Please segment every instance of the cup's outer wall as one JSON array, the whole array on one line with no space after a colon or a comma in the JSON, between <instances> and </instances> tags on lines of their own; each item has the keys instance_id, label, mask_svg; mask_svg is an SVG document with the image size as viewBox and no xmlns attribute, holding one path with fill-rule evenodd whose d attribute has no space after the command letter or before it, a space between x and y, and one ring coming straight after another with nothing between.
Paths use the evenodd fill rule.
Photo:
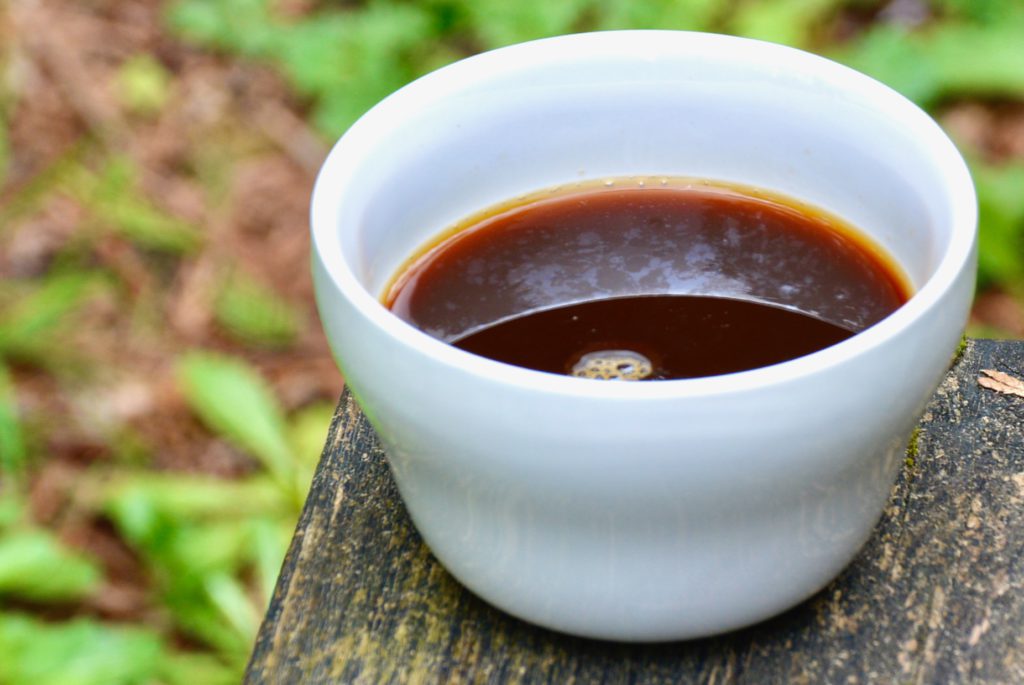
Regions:
<instances>
[{"instance_id":1,"label":"cup's outer wall","mask_svg":"<svg viewBox=\"0 0 1024 685\"><path fill-rule=\"evenodd\" d=\"M975 198L962 159L933 122L890 90L812 55L734 38L670 32L627 32L558 39L473 58L413 84L375 108L340 141L324 166L313 199L313 274L322 325L347 383L383 440L401 494L419 531L443 564L464 584L489 602L527 620L580 635L628 640L661 640L695 637L735 628L779 612L820 588L849 561L870 533L888 496L910 429L945 371L964 327L973 292L975 256ZM376 301L390 269L422 240L414 231L399 235L409 216L423 218L474 210L475 187L493 202L536 164L551 162L544 173L642 173L649 154L665 172L676 155L656 137L643 142L648 126L626 126L612 157L563 164L562 144L602 119L579 114L602 105L598 88L572 90L589 101L561 97L566 71L584 73L589 54L602 64L600 75L640 97L663 92L660 79L673 68L663 53L710 50L668 97L678 105L680 92L719 93L729 104L720 118L706 108L691 117L687 148L720 170L747 169L741 179L807 198L866 226L906 267L919 293L889 319L837 346L785 364L719 378L632 384L630 388L515 369L454 350L396 320ZM475 130L471 95L499 97L488 85L502 78L523 83L525 97L555 93L563 128L533 149L513 125L497 140L486 165L472 161L473 146L458 136ZM782 95L814 103L805 127L786 127L799 108L783 101L758 145L774 152L759 173L754 149L703 144L699 126L740 136L759 114L731 105L737 89L715 87L715 71L768 106L772 79L786 82ZM451 94L465 117L440 116ZM441 208L446 196L470 204ZM581 159L603 143L578 148ZM793 148L789 139L815 142Z\"/></svg>"}]
</instances>

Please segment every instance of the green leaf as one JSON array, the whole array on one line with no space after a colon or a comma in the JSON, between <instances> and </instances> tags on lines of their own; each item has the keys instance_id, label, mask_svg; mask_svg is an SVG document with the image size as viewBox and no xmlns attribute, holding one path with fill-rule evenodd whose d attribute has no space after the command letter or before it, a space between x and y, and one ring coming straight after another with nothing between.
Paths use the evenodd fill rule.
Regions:
<instances>
[{"instance_id":1,"label":"green leaf","mask_svg":"<svg viewBox=\"0 0 1024 685\"><path fill-rule=\"evenodd\" d=\"M583 17L583 13L589 4L588 0L564 0L557 2L530 2L510 3L503 0L477 0L466 5L471 21L483 43L489 48L560 34L572 32L574 27Z\"/></svg>"},{"instance_id":2,"label":"green leaf","mask_svg":"<svg viewBox=\"0 0 1024 685\"><path fill-rule=\"evenodd\" d=\"M188 0L170 5L168 20L171 26L187 38L251 57L262 57L273 53L278 43L278 24L271 14L266 0Z\"/></svg>"},{"instance_id":3,"label":"green leaf","mask_svg":"<svg viewBox=\"0 0 1024 685\"><path fill-rule=\"evenodd\" d=\"M179 573L202 577L215 573L229 573L239 570L249 562L251 527L248 520L208 522L201 525L176 525L162 542L162 548L158 550L163 556L165 561Z\"/></svg>"},{"instance_id":4,"label":"green leaf","mask_svg":"<svg viewBox=\"0 0 1024 685\"><path fill-rule=\"evenodd\" d=\"M289 429L289 437L293 451L303 463L315 466L319 460L324 447L325 440L334 415L335 408L333 404L328 402L316 402L292 414Z\"/></svg>"},{"instance_id":5,"label":"green leaf","mask_svg":"<svg viewBox=\"0 0 1024 685\"><path fill-rule=\"evenodd\" d=\"M300 93L313 96L322 95L340 86L344 88L353 78L360 68L358 50L355 46L357 24L346 14L321 15L316 21L309 21L283 28L280 44L275 59Z\"/></svg>"},{"instance_id":6,"label":"green leaf","mask_svg":"<svg viewBox=\"0 0 1024 685\"><path fill-rule=\"evenodd\" d=\"M237 665L239 670L244 669L248 655L251 650L252 640L250 636L240 634L228 624L222 614L213 604L201 586L189 586L187 592L171 592L166 595L164 601L175 622L183 632L194 637L211 646L230 664Z\"/></svg>"},{"instance_id":7,"label":"green leaf","mask_svg":"<svg viewBox=\"0 0 1024 685\"><path fill-rule=\"evenodd\" d=\"M0 313L0 355L27 361L43 361L44 352L57 342L56 337L69 322L70 315L95 288L99 281L89 272L77 272L58 273L48 277L38 286L19 296L11 292L13 302L0 302L6 305Z\"/></svg>"},{"instance_id":8,"label":"green leaf","mask_svg":"<svg viewBox=\"0 0 1024 685\"><path fill-rule=\"evenodd\" d=\"M245 663L240 661L237 668L231 668L211 655L195 653L176 653L168 655L165 659L162 674L169 685L234 685L241 682Z\"/></svg>"},{"instance_id":9,"label":"green leaf","mask_svg":"<svg viewBox=\"0 0 1024 685\"><path fill-rule=\"evenodd\" d=\"M706 31L713 28L717 16L729 8L725 0L691 0L687 2L680 2L676 0L650 0L646 2L636 2L636 0L608 0L604 2L592 2L586 13L596 13L597 17L594 28L600 30L661 28L665 29Z\"/></svg>"},{"instance_id":10,"label":"green leaf","mask_svg":"<svg viewBox=\"0 0 1024 685\"><path fill-rule=\"evenodd\" d=\"M104 508L119 530L145 560L164 603L179 629L215 648L234 667L243 668L251 643L254 627L272 587L292 533L297 513L291 492L262 475L233 481L168 474L132 474L113 479L104 495ZM261 593L251 593L242 589L240 577L250 572ZM243 595L248 608L241 606Z\"/></svg>"},{"instance_id":11,"label":"green leaf","mask_svg":"<svg viewBox=\"0 0 1024 685\"><path fill-rule=\"evenodd\" d=\"M251 544L257 581L261 598L260 608L265 609L272 596L279 573L284 560L293 531L294 525L281 523L264 519L253 522L251 530Z\"/></svg>"},{"instance_id":12,"label":"green leaf","mask_svg":"<svg viewBox=\"0 0 1024 685\"><path fill-rule=\"evenodd\" d=\"M236 270L222 285L215 303L215 313L217 321L235 336L246 342L267 347L283 347L293 341L300 328L300 320L295 307L280 297L272 290L241 271Z\"/></svg>"},{"instance_id":13,"label":"green leaf","mask_svg":"<svg viewBox=\"0 0 1024 685\"><path fill-rule=\"evenodd\" d=\"M243 480L225 480L206 476L166 473L136 473L117 476L104 486L103 507L122 533L135 544L150 545L163 538L169 526L216 520L235 520L256 515L273 515L292 517L293 510L277 485L263 477L256 477Z\"/></svg>"},{"instance_id":14,"label":"green leaf","mask_svg":"<svg viewBox=\"0 0 1024 685\"><path fill-rule=\"evenodd\" d=\"M151 54L143 53L129 58L119 69L117 75L117 89L120 101L128 110L145 115L151 115L160 111L169 98L171 85L171 74Z\"/></svg>"},{"instance_id":15,"label":"green leaf","mask_svg":"<svg viewBox=\"0 0 1024 685\"><path fill-rule=\"evenodd\" d=\"M955 95L998 96L1019 97L1024 96L1024 28L1024 12L1018 12L1015 18L997 26L945 25L931 36L926 45L936 63L942 79L942 96Z\"/></svg>"},{"instance_id":16,"label":"green leaf","mask_svg":"<svg viewBox=\"0 0 1024 685\"><path fill-rule=\"evenodd\" d=\"M81 555L65 548L48 532L41 530L25 530L11 529L0 535L0 595L14 596L37 601L62 601L79 599L94 591L101 580L101 571L95 563Z\"/></svg>"},{"instance_id":17,"label":"green leaf","mask_svg":"<svg viewBox=\"0 0 1024 685\"><path fill-rule=\"evenodd\" d=\"M313 119L320 128L333 136L342 132L369 107L422 72L423 62L418 58L438 52L435 41L437 24L426 8L410 3L381 1L362 4L343 11L321 11L299 20L289 21L274 15L264 0L186 0L172 6L169 16L173 26L188 39L269 62L281 70L299 93L313 100Z\"/></svg>"},{"instance_id":18,"label":"green leaf","mask_svg":"<svg viewBox=\"0 0 1024 685\"><path fill-rule=\"evenodd\" d=\"M177 367L179 384L191 408L211 429L259 459L279 482L292 484L294 459L287 437L286 424L282 411L269 386L258 373L243 361L226 356L202 352L192 352L181 358Z\"/></svg>"},{"instance_id":19,"label":"green leaf","mask_svg":"<svg viewBox=\"0 0 1024 685\"><path fill-rule=\"evenodd\" d=\"M7 114L5 110L4 103L0 99L0 187L4 187L12 157Z\"/></svg>"},{"instance_id":20,"label":"green leaf","mask_svg":"<svg viewBox=\"0 0 1024 685\"><path fill-rule=\"evenodd\" d=\"M776 0L772 2L744 2L733 15L730 26L733 32L747 37L800 47L809 45L815 25L839 4L836 0Z\"/></svg>"},{"instance_id":21,"label":"green leaf","mask_svg":"<svg viewBox=\"0 0 1024 685\"><path fill-rule=\"evenodd\" d=\"M931 0L945 16L971 20L983 25L993 25L1012 18L1020 9L1019 0Z\"/></svg>"},{"instance_id":22,"label":"green leaf","mask_svg":"<svg viewBox=\"0 0 1024 685\"><path fill-rule=\"evenodd\" d=\"M104 169L97 175L82 166L65 181L67 191L89 209L101 228L112 230L142 247L172 253L185 253L197 249L202 241L202 237L195 227L162 211L140 192L136 185L137 171L131 159L120 157L110 160Z\"/></svg>"},{"instance_id":23,"label":"green leaf","mask_svg":"<svg viewBox=\"0 0 1024 685\"><path fill-rule=\"evenodd\" d=\"M297 457L297 467L296 488L303 493L307 492L317 464L323 451L327 433L334 415L334 406L330 403L322 402L308 406L292 415L289 430L289 439L294 453Z\"/></svg>"},{"instance_id":24,"label":"green leaf","mask_svg":"<svg viewBox=\"0 0 1024 685\"><path fill-rule=\"evenodd\" d=\"M0 481L0 535L3 535L5 530L23 520L24 516L25 505L18 494L8 489L9 481Z\"/></svg>"},{"instance_id":25,"label":"green leaf","mask_svg":"<svg viewBox=\"0 0 1024 685\"><path fill-rule=\"evenodd\" d=\"M361 92L351 95L346 88L333 93L329 93L320 98L312 114L312 120L317 129L332 137L338 137L370 107L395 89L391 87L378 97L376 93Z\"/></svg>"},{"instance_id":26,"label":"green leaf","mask_svg":"<svg viewBox=\"0 0 1024 685\"><path fill-rule=\"evenodd\" d=\"M89 147L89 141L85 137L71 146L44 169L33 176L14 193L6 197L0 205L0 235L7 228L16 225L15 220L37 210L42 201L56 188L64 186L69 178L77 174L81 167L80 157Z\"/></svg>"},{"instance_id":27,"label":"green leaf","mask_svg":"<svg viewBox=\"0 0 1024 685\"><path fill-rule=\"evenodd\" d=\"M419 65L412 62L413 53L433 38L432 23L428 14L421 8L411 5L381 2L368 5L357 12L323 13L304 22L281 28L281 39L273 60L300 92L315 99L314 120L323 130L333 134L344 131L355 119L378 101L421 73Z\"/></svg>"},{"instance_id":28,"label":"green leaf","mask_svg":"<svg viewBox=\"0 0 1024 685\"><path fill-rule=\"evenodd\" d=\"M942 77L937 63L929 57L927 49L921 46L920 41L903 28L885 25L877 27L866 33L865 37L854 46L832 55L836 59L887 84L908 98L920 104L934 101L942 91Z\"/></svg>"},{"instance_id":29,"label":"green leaf","mask_svg":"<svg viewBox=\"0 0 1024 685\"><path fill-rule=\"evenodd\" d=\"M86 619L77 619L59 624L45 623L17 614L0 613L0 683L7 685L146 685L160 681L168 666L162 641L155 635L145 630L111 627Z\"/></svg>"},{"instance_id":30,"label":"green leaf","mask_svg":"<svg viewBox=\"0 0 1024 685\"><path fill-rule=\"evenodd\" d=\"M1024 21L1024 10L998 25L984 26L955 22L937 23L915 32L888 25L875 26L858 43L833 55L837 59L884 82L923 106L933 105L941 99L954 96L1024 97Z\"/></svg>"},{"instance_id":31,"label":"green leaf","mask_svg":"<svg viewBox=\"0 0 1024 685\"><path fill-rule=\"evenodd\" d=\"M972 165L972 174L975 180L979 207L979 285L986 286L999 283L1008 290L1024 281L1024 162L999 166L976 163Z\"/></svg>"},{"instance_id":32,"label":"green leaf","mask_svg":"<svg viewBox=\"0 0 1024 685\"><path fill-rule=\"evenodd\" d=\"M135 180L137 172L130 161L122 158L112 160L100 176L92 194L85 198L89 206L99 218L130 240L143 247L177 253L188 252L197 248L201 242L201 236L192 226L167 214L156 207L136 189Z\"/></svg>"},{"instance_id":33,"label":"green leaf","mask_svg":"<svg viewBox=\"0 0 1024 685\"><path fill-rule=\"evenodd\" d=\"M259 625L259 617L243 586L232 576L225 574L216 574L208 577L204 584L206 592L212 603L237 633L249 639L255 638Z\"/></svg>"},{"instance_id":34,"label":"green leaf","mask_svg":"<svg viewBox=\"0 0 1024 685\"><path fill-rule=\"evenodd\" d=\"M6 366L0 361L0 492L2 492L3 483L5 479L18 478L23 470L28 458L27 449L22 432L15 389Z\"/></svg>"}]
</instances>

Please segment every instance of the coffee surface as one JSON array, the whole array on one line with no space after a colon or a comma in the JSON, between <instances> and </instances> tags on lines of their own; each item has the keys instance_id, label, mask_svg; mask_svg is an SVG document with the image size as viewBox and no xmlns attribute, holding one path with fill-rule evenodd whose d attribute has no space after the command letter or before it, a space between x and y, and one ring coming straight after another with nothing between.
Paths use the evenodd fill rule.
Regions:
<instances>
[{"instance_id":1,"label":"coffee surface","mask_svg":"<svg viewBox=\"0 0 1024 685\"><path fill-rule=\"evenodd\" d=\"M469 219L404 267L384 299L395 314L433 336L474 353L537 370L596 378L663 379L715 375L778 363L830 346L881 320L905 302L909 291L898 270L873 244L834 216L771 196L740 192L732 187L676 182L640 184L621 182L533 196Z\"/></svg>"},{"instance_id":2,"label":"coffee surface","mask_svg":"<svg viewBox=\"0 0 1024 685\"><path fill-rule=\"evenodd\" d=\"M633 380L664 380L724 374L766 366L814 352L850 337L854 332L822 320L777 306L734 299L679 295L656 295L601 299L534 312L495 324L453 342L456 347L490 358L533 369L590 378Z\"/></svg>"}]
</instances>

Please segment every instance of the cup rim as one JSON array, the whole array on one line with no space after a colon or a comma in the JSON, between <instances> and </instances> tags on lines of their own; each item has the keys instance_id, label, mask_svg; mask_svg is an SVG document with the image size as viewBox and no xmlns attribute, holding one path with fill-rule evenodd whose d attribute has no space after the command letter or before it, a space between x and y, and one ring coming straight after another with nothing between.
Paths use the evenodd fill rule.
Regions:
<instances>
[{"instance_id":1,"label":"cup rim","mask_svg":"<svg viewBox=\"0 0 1024 685\"><path fill-rule=\"evenodd\" d=\"M570 34L520 43L471 56L427 74L389 95L356 121L331 149L315 180L310 209L312 249L334 287L366 321L406 348L411 348L435 362L502 385L560 395L641 399L705 396L739 392L796 380L844 363L889 342L939 304L971 260L977 238L977 211L975 190L967 165L951 140L928 114L895 90L858 71L809 52L769 42L721 34L668 30L626 30ZM361 284L343 256L337 222L345 195L337 190L358 173L359 162L370 152L374 143L388 138L395 126L417 109L491 77L496 73L550 65L553 59L570 55L577 60L584 50L600 54L646 54L654 50L698 52L710 48L729 52L730 58L800 68L802 76L831 83L841 78L844 86L872 104L912 122L914 133L930 151L937 163L938 176L948 191L951 230L948 247L931 275L903 306L881 321L839 343L810 354L773 365L717 376L633 383L600 382L528 369L478 356L446 344L398 318Z\"/></svg>"}]
</instances>

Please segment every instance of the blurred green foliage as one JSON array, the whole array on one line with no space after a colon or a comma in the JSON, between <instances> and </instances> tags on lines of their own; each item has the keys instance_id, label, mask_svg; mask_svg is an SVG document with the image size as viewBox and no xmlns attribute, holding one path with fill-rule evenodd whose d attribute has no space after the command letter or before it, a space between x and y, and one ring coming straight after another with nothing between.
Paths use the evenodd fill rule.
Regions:
<instances>
[{"instance_id":1,"label":"blurred green foliage","mask_svg":"<svg viewBox=\"0 0 1024 685\"><path fill-rule=\"evenodd\" d=\"M165 67L151 55L143 53L132 57L121 66L118 73L117 89L119 99L128 111L144 116L157 114L166 103L171 93L172 77Z\"/></svg>"},{"instance_id":2,"label":"blurred green foliage","mask_svg":"<svg viewBox=\"0 0 1024 685\"><path fill-rule=\"evenodd\" d=\"M943 98L978 95L1020 97L1024 90L1024 7L1015 0L937 0L931 4L933 19L914 29L899 22L878 21L851 42L835 45L820 35L826 21L844 9L878 10L888 3L859 0L751 0L629 1L572 0L508 3L497 0L425 0L415 3L387 0L358 3L343 10L324 9L297 20L276 14L269 0L181 0L170 7L169 20L182 35L201 44L277 65L299 93L314 102L314 120L328 136L339 135L368 107L418 75L472 52L574 31L637 28L663 28L725 32L812 49L841 60L884 81L922 105L931 105Z\"/></svg>"},{"instance_id":3,"label":"blurred green foliage","mask_svg":"<svg viewBox=\"0 0 1024 685\"><path fill-rule=\"evenodd\" d=\"M74 324L76 310L103 285L101 274L80 270L58 270L37 281L9 281L0 285L0 358L53 369L67 358L62 341L64 335Z\"/></svg>"},{"instance_id":4,"label":"blurred green foliage","mask_svg":"<svg viewBox=\"0 0 1024 685\"><path fill-rule=\"evenodd\" d=\"M425 0L413 3L396 0L372 0L335 9L325 2L323 8L297 19L278 14L269 0L180 0L169 7L168 20L184 37L203 45L273 64L312 105L312 121L329 137L340 135L363 111L394 90L427 71L475 51L566 32L620 28L664 28L726 32L813 49L880 79L928 109L959 98L1024 99L1024 6L1016 0L936 0L920 4L928 16L885 18L888 3L869 0L692 0L683 3L676 0L585 0L509 2L498 0ZM981 238L980 283L1020 292L1024 270L1024 195L1018 166L989 165L968 148L981 201ZM874 17L864 30L846 41L829 40L827 23L843 11Z\"/></svg>"},{"instance_id":5,"label":"blurred green foliage","mask_svg":"<svg viewBox=\"0 0 1024 685\"><path fill-rule=\"evenodd\" d=\"M215 647L224 662L240 669L244 664L295 523L291 494L283 495L276 484L260 476L238 482L218 481L203 477L137 473L123 475L111 483L104 494L104 509L127 541L140 553L154 577L157 592L179 630ZM251 573L258 576L257 593L252 593L242 579Z\"/></svg>"},{"instance_id":6,"label":"blurred green foliage","mask_svg":"<svg viewBox=\"0 0 1024 685\"><path fill-rule=\"evenodd\" d=\"M1024 162L1015 162L998 167L975 163L972 168L978 196L979 214L979 278L982 286L998 284L1011 291L1024 292Z\"/></svg>"},{"instance_id":7,"label":"blurred green foliage","mask_svg":"<svg viewBox=\"0 0 1024 685\"><path fill-rule=\"evenodd\" d=\"M108 626L88 619L78 619L60 624L49 623L18 614L0 613L0 653L4 657L0 662L0 683L43 685L150 685L157 682L172 685L216 685L237 682L237 675L208 655L175 653L155 632L144 629Z\"/></svg>"},{"instance_id":8,"label":"blurred green foliage","mask_svg":"<svg viewBox=\"0 0 1024 685\"><path fill-rule=\"evenodd\" d=\"M285 492L294 496L296 505L301 505L311 464L303 464L292 448L288 435L287 422L272 391L258 374L241 361L233 358L205 353L194 352L183 357L178 366L180 384L191 406L211 429L227 438L243 450L257 458Z\"/></svg>"},{"instance_id":9,"label":"blurred green foliage","mask_svg":"<svg viewBox=\"0 0 1024 685\"><path fill-rule=\"evenodd\" d=\"M299 316L295 309L268 287L239 269L235 269L221 283L214 303L216 319L228 332L243 342L262 347L284 347L294 341L300 329Z\"/></svg>"},{"instance_id":10,"label":"blurred green foliage","mask_svg":"<svg viewBox=\"0 0 1024 685\"><path fill-rule=\"evenodd\" d=\"M66 546L56 535L28 521L21 491L24 474L45 456L34 449L19 413L16 387L6 364L39 366L61 376L64 370L53 363L79 308L108 283L100 272L65 267L38 281L7 281L0 288L0 650L0 683L211 683L237 681L269 598L320 449L332 408L322 404L309 405L293 418L285 415L269 385L254 368L237 358L205 352L184 353L177 364L181 391L187 402L211 430L253 456L259 466L253 475L232 482L208 477L144 472L126 464L78 484L84 505L107 517L141 559L174 629L212 648L212 654L180 653L158 631L115 628L85 617L59 626L3 609L7 599L34 605L66 604L84 600L102 590L103 570L95 561Z\"/></svg>"},{"instance_id":11,"label":"blurred green foliage","mask_svg":"<svg viewBox=\"0 0 1024 685\"><path fill-rule=\"evenodd\" d=\"M100 590L103 572L96 562L66 546L55 535L25 520L24 506L13 486L29 458L17 418L12 386L6 375L0 376L0 428L4 481L0 481L0 654L0 683L213 683L237 681L271 594L333 410L325 404L313 404L290 418L283 413L269 386L253 368L236 358L201 351L183 354L178 365L181 390L195 413L215 432L253 456L262 466L253 475L235 480L122 468L78 484L88 504L107 517L140 557L152 579L159 600L176 630L213 648L213 655L176 652L157 631L115 628L83 617L70 624L53 625L3 610L5 598L36 604L61 604L81 600ZM5 656L33 641L52 650L25 649L10 659Z\"/></svg>"},{"instance_id":12,"label":"blurred green foliage","mask_svg":"<svg viewBox=\"0 0 1024 685\"><path fill-rule=\"evenodd\" d=\"M1020 98L1024 91L1024 14L1024 5L998 18L982 23L953 20L936 24L927 30L914 31L898 26L882 26L871 31L859 42L836 52L834 56L854 67L888 84L922 106L931 107L946 99L978 96Z\"/></svg>"},{"instance_id":13,"label":"blurred green foliage","mask_svg":"<svg viewBox=\"0 0 1024 685\"><path fill-rule=\"evenodd\" d=\"M4 488L13 489L13 481L20 478L27 459L27 449L22 429L14 387L7 366L0 361L0 471L6 483L0 482L0 498L4 493ZM5 522L5 517L0 512L0 530Z\"/></svg>"},{"instance_id":14,"label":"blurred green foliage","mask_svg":"<svg viewBox=\"0 0 1024 685\"><path fill-rule=\"evenodd\" d=\"M55 193L73 199L85 211L85 230L58 255L44 277L0 281L0 684L188 683L237 682L277 575L332 414L331 405L315 404L288 415L259 371L241 358L200 350L182 353L175 367L180 394L208 429L253 459L252 473L236 480L144 471L146 447L118 433L112 452L142 454L84 478L80 505L109 520L139 558L149 576L161 619L148 628L128 628L85 617L61 623L30 617L30 607L66 607L103 591L103 566L31 521L25 504L27 475L47 457L39 426L28 425L19 411L18 388L10 369L29 366L63 381L73 354L66 343L82 310L96 298L118 294L125 284L87 259L86 245L112 235L159 259L187 259L207 245L201 228L167 214L144 190L140 170L132 159L86 142L71 150L0 205L0 232ZM922 16L901 16L882 0L519 0L362 0L313 3L308 11L286 14L274 0L175 0L166 4L167 25L194 45L274 66L309 107L311 121L326 138L338 136L371 105L417 76L468 54L520 41L581 30L660 28L720 31L775 41L820 52L878 77L934 113L958 99L1024 100L1024 7L1018 0L921 0ZM996 164L965 146L978 189L980 216L980 282L1024 293L1024 159ZM305 323L278 293L237 265L215 285L213 313L221 329L246 348L261 350L291 346ZM153 56L138 53L120 66L113 92L129 116L154 119L174 94L173 75ZM213 202L225 193L229 173L213 148L190 160ZM0 182L9 166L9 93L0 92ZM833 25L844 12L855 20L840 41ZM206 651L182 650L172 636L183 634Z\"/></svg>"},{"instance_id":15,"label":"blurred green foliage","mask_svg":"<svg viewBox=\"0 0 1024 685\"><path fill-rule=\"evenodd\" d=\"M97 231L109 230L123 236L143 248L174 253L183 253L195 250L201 244L201 233L194 227L169 215L154 205L138 188L138 173L130 159L114 156L97 172L93 172L83 165L77 165L70 168L62 180L63 189L90 211Z\"/></svg>"},{"instance_id":16,"label":"blurred green foliage","mask_svg":"<svg viewBox=\"0 0 1024 685\"><path fill-rule=\"evenodd\" d=\"M0 596L16 596L35 601L62 601L79 599L96 590L101 579L101 571L95 562L63 547L48 531L32 528L7 530L0 540Z\"/></svg>"},{"instance_id":17,"label":"blurred green foliage","mask_svg":"<svg viewBox=\"0 0 1024 685\"><path fill-rule=\"evenodd\" d=\"M7 123L4 108L0 105L0 186L5 182L11 154Z\"/></svg>"},{"instance_id":18,"label":"blurred green foliage","mask_svg":"<svg viewBox=\"0 0 1024 685\"><path fill-rule=\"evenodd\" d=\"M61 624L30 618L26 607L71 606L103 591L104 568L29 519L24 498L28 475L46 460L45 441L33 437L46 426L29 426L19 412L18 389L9 368L35 368L63 384L78 378L75 364L89 366L69 344L83 309L100 296L145 309L145 301L124 293L118 277L92 262L90 247L110 234L156 257L186 258L203 244L199 230L159 209L140 188L138 169L130 159L116 154L97 157L77 147L42 173L0 210L8 220L29 214L54 194L74 199L85 211L83 230L60 251L43 277L0 280L0 655L0 685L31 683L237 683L275 582L334 409L318 402L287 417L268 384L251 365L235 357L198 351L183 353L176 366L181 395L209 429L254 458L254 474L237 480L144 471L147 446L133 443L129 432L116 431L109 436L112 454L142 454L86 477L77 487L79 506L108 519L141 560L164 616L161 627L130 630L85 617ZM236 269L221 285L214 305L218 323L246 344L258 347L288 345L299 331L299 316L271 289ZM209 651L183 651L172 644L171 634L185 635ZM16 602L20 610L8 610L7 602Z\"/></svg>"},{"instance_id":19,"label":"blurred green foliage","mask_svg":"<svg viewBox=\"0 0 1024 685\"><path fill-rule=\"evenodd\" d=\"M252 476L230 482L186 475L129 473L104 485L103 507L127 541L140 552L154 575L163 600L181 630L216 648L225 663L242 669L271 593L323 441L324 419L330 420L322 405L312 405L292 420L283 413L270 387L255 370L237 358L199 351L184 354L177 365L180 387L191 407L210 428L256 458L263 468ZM313 410L321 421L313 425L308 417ZM246 577L254 578L254 587L243 582ZM310 450L295 449L294 444Z\"/></svg>"}]
</instances>

